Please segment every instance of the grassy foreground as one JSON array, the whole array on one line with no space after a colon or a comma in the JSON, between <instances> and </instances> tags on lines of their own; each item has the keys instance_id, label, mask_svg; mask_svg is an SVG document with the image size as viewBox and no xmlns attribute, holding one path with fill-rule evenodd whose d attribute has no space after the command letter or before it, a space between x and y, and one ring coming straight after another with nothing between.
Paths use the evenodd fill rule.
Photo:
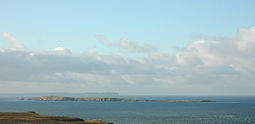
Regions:
<instances>
[{"instance_id":1,"label":"grassy foreground","mask_svg":"<svg viewBox=\"0 0 255 124\"><path fill-rule=\"evenodd\" d=\"M85 121L83 119L70 117L54 116L40 115L34 112L0 112L0 124L114 124L111 122L104 122L99 120L95 120Z\"/></svg>"}]
</instances>

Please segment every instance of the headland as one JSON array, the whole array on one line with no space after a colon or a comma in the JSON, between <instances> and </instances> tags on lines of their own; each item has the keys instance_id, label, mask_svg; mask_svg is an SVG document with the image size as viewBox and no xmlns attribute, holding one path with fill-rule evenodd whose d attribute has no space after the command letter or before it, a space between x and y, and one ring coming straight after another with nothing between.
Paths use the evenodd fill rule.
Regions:
<instances>
[{"instance_id":1,"label":"headland","mask_svg":"<svg viewBox=\"0 0 255 124\"><path fill-rule=\"evenodd\" d=\"M84 121L83 119L79 118L70 117L56 116L40 115L34 112L0 112L0 124L114 124L111 122L104 122L100 120L94 120Z\"/></svg>"}]
</instances>

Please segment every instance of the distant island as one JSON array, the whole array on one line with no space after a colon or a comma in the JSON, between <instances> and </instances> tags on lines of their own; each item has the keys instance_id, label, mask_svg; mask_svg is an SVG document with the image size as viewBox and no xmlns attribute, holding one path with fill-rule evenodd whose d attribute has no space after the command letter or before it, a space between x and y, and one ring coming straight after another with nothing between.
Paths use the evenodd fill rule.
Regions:
<instances>
[{"instance_id":1,"label":"distant island","mask_svg":"<svg viewBox=\"0 0 255 124\"><path fill-rule=\"evenodd\" d=\"M90 92L76 93L60 92L47 92L49 93L45 92L47 93L0 93L0 98L2 97L6 98L21 97L29 98L30 97L47 96L58 96L75 97L120 97L120 94L116 92Z\"/></svg>"},{"instance_id":2,"label":"distant island","mask_svg":"<svg viewBox=\"0 0 255 124\"><path fill-rule=\"evenodd\" d=\"M113 124L113 122L104 122L100 120L94 120L84 121L83 119L70 117L56 116L40 115L34 112L0 112L0 123L3 124Z\"/></svg>"},{"instance_id":3,"label":"distant island","mask_svg":"<svg viewBox=\"0 0 255 124\"><path fill-rule=\"evenodd\" d=\"M217 101L209 100L151 100L135 99L128 99L120 98L104 97L84 97L80 98L72 97L56 96L43 96L39 97L34 97L26 99L29 100L46 101L112 101L129 102L215 102Z\"/></svg>"}]
</instances>

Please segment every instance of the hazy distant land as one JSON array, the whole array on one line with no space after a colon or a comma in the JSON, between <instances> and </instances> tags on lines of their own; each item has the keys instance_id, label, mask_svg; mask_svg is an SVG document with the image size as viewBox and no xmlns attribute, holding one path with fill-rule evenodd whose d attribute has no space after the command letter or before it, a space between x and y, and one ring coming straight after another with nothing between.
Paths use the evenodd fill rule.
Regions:
<instances>
[{"instance_id":1,"label":"hazy distant land","mask_svg":"<svg viewBox=\"0 0 255 124\"><path fill-rule=\"evenodd\" d=\"M30 97L47 96L59 96L76 97L118 97L120 96L119 93L113 92L90 92L78 93L74 93L58 92L51 92L47 93L2 93L1 92L0 97L4 98L3 97L7 98L18 97L23 97L27 98Z\"/></svg>"},{"instance_id":2,"label":"hazy distant land","mask_svg":"<svg viewBox=\"0 0 255 124\"><path fill-rule=\"evenodd\" d=\"M26 99L29 100L46 101L113 101L130 102L215 102L217 101L209 100L150 100L134 99L128 99L120 98L104 97L80 97L82 98L72 97L56 96L43 96L39 97L34 97Z\"/></svg>"}]
</instances>

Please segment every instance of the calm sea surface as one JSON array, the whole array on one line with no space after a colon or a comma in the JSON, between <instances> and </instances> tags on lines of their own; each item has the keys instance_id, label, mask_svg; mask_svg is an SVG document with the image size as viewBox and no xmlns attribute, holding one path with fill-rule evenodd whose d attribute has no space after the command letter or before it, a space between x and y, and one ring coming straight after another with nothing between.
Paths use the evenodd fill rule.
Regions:
<instances>
[{"instance_id":1,"label":"calm sea surface","mask_svg":"<svg viewBox=\"0 0 255 124\"><path fill-rule=\"evenodd\" d=\"M204 99L215 100L218 102L212 103L197 103L165 102L104 102L68 101L70 102L64 101L22 101L14 99L2 98L0 100L0 112L19 112L34 111L40 114L47 115L67 116L78 117L82 118L85 120L100 119L104 121L110 121L116 124L184 124L255 124L255 97L125 97L125 98L148 99Z\"/></svg>"}]
</instances>

